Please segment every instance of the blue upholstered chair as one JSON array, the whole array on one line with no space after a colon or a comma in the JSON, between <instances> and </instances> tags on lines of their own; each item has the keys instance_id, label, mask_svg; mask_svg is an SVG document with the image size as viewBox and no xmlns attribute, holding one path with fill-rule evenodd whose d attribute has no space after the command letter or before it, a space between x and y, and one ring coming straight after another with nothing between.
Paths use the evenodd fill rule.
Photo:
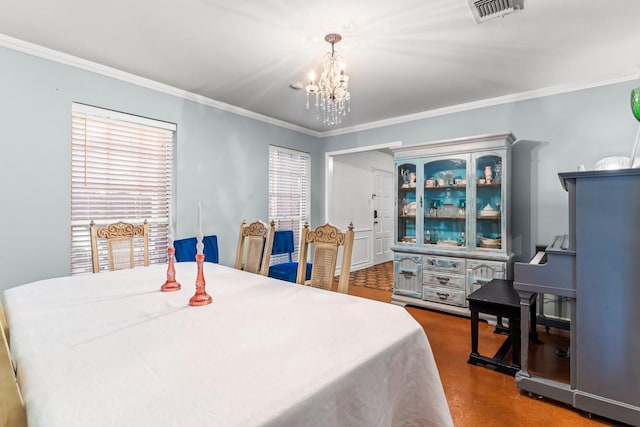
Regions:
<instances>
[{"instance_id":1,"label":"blue upholstered chair","mask_svg":"<svg viewBox=\"0 0 640 427\"><path fill-rule=\"evenodd\" d=\"M292 254L295 250L294 241L294 233L290 230L283 230L281 231L276 231L275 233L271 256L284 254L288 254L288 262L271 265L267 276L294 283L296 282L298 262L292 262ZM310 281L312 265L311 263L307 263L306 276Z\"/></svg>"},{"instance_id":2,"label":"blue upholstered chair","mask_svg":"<svg viewBox=\"0 0 640 427\"><path fill-rule=\"evenodd\" d=\"M197 253L196 246L197 241L196 237L174 240L175 256L176 262L184 262L195 261L196 251ZM217 235L211 235L209 236L204 236L203 239L204 248L203 252L205 256L205 262L218 263L219 261Z\"/></svg>"}]
</instances>

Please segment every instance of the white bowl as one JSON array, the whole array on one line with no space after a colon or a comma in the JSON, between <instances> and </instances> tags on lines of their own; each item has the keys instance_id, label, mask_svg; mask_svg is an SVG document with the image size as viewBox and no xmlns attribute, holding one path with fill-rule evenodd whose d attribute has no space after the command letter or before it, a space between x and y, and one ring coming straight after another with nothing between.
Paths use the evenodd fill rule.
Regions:
<instances>
[{"instance_id":1,"label":"white bowl","mask_svg":"<svg viewBox=\"0 0 640 427\"><path fill-rule=\"evenodd\" d=\"M629 157L617 156L619 157L608 157L601 159L595 163L595 170L612 170L630 168L630 161Z\"/></svg>"}]
</instances>

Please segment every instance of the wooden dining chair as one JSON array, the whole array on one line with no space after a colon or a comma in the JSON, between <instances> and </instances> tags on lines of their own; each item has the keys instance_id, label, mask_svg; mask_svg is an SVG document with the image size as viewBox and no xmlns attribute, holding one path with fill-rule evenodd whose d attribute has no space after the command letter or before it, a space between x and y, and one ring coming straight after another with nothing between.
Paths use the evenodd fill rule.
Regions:
<instances>
[{"instance_id":1,"label":"wooden dining chair","mask_svg":"<svg viewBox=\"0 0 640 427\"><path fill-rule=\"evenodd\" d=\"M5 335L7 340L7 344L10 345L10 339L8 326L8 322L4 312L4 310L1 303L0 304L0 327L3 331Z\"/></svg>"},{"instance_id":2,"label":"wooden dining chair","mask_svg":"<svg viewBox=\"0 0 640 427\"><path fill-rule=\"evenodd\" d=\"M106 246L108 269L111 271L125 269L134 268L136 248L135 239L142 239L142 250L144 266L149 266L149 227L146 219L142 225L137 225L121 222L114 223L104 226L98 226L91 220L90 227L92 254L93 272L96 273L100 271L100 260L106 258L100 255Z\"/></svg>"},{"instance_id":3,"label":"wooden dining chair","mask_svg":"<svg viewBox=\"0 0 640 427\"><path fill-rule=\"evenodd\" d=\"M8 343L3 327L0 332L2 342L0 344L0 427L27 427L26 414L25 406L19 388L16 378Z\"/></svg>"},{"instance_id":4,"label":"wooden dining chair","mask_svg":"<svg viewBox=\"0 0 640 427\"><path fill-rule=\"evenodd\" d=\"M297 283L330 290L334 279L339 247L343 246L341 270L337 292L347 293L348 289L354 238L353 224L351 222L347 231L343 232L337 227L328 223L318 227L314 230L309 230L309 225L305 223L301 237L299 261L297 276ZM307 259L310 244L313 244L313 266L310 280L305 282L307 263L301 261Z\"/></svg>"},{"instance_id":5,"label":"wooden dining chair","mask_svg":"<svg viewBox=\"0 0 640 427\"><path fill-rule=\"evenodd\" d=\"M236 269L240 269L248 272L261 274L267 276L275 229L275 222L272 220L269 226L261 221L256 221L248 224L243 220L240 228L235 266Z\"/></svg>"}]
</instances>

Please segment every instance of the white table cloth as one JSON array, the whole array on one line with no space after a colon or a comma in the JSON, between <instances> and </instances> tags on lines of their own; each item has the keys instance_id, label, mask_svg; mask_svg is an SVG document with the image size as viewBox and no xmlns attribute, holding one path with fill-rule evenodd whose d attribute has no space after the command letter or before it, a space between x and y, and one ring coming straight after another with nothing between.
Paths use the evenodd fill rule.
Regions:
<instances>
[{"instance_id":1,"label":"white table cloth","mask_svg":"<svg viewBox=\"0 0 640 427\"><path fill-rule=\"evenodd\" d=\"M166 265L121 271L44 280L5 290L13 356L18 368L18 379L25 399L30 427L221 426L438 426L453 425L431 349L422 328L402 307L288 283L205 262L204 275L213 303L200 308L187 305L194 292L196 263L178 263L176 276L183 290L168 294L158 291L166 276Z\"/></svg>"}]
</instances>

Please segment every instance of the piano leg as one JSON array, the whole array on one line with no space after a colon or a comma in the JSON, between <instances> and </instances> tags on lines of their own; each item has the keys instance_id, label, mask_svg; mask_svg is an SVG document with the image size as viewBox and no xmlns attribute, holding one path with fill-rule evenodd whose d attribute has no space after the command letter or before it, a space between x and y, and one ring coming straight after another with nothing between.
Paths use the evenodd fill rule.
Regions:
<instances>
[{"instance_id":1,"label":"piano leg","mask_svg":"<svg viewBox=\"0 0 640 427\"><path fill-rule=\"evenodd\" d=\"M544 344L539 338L537 332L537 315L536 310L538 294L536 296L531 303L530 312L530 324L529 339L536 344Z\"/></svg>"},{"instance_id":2,"label":"piano leg","mask_svg":"<svg viewBox=\"0 0 640 427\"><path fill-rule=\"evenodd\" d=\"M520 300L520 310L521 314L520 318L523 320L530 319L530 322L524 321L520 322L520 338L521 342L520 369L518 376L530 377L528 370L528 359L529 337L535 332L535 312L536 296L533 292L517 290ZM537 333L535 336L537 341Z\"/></svg>"}]
</instances>

